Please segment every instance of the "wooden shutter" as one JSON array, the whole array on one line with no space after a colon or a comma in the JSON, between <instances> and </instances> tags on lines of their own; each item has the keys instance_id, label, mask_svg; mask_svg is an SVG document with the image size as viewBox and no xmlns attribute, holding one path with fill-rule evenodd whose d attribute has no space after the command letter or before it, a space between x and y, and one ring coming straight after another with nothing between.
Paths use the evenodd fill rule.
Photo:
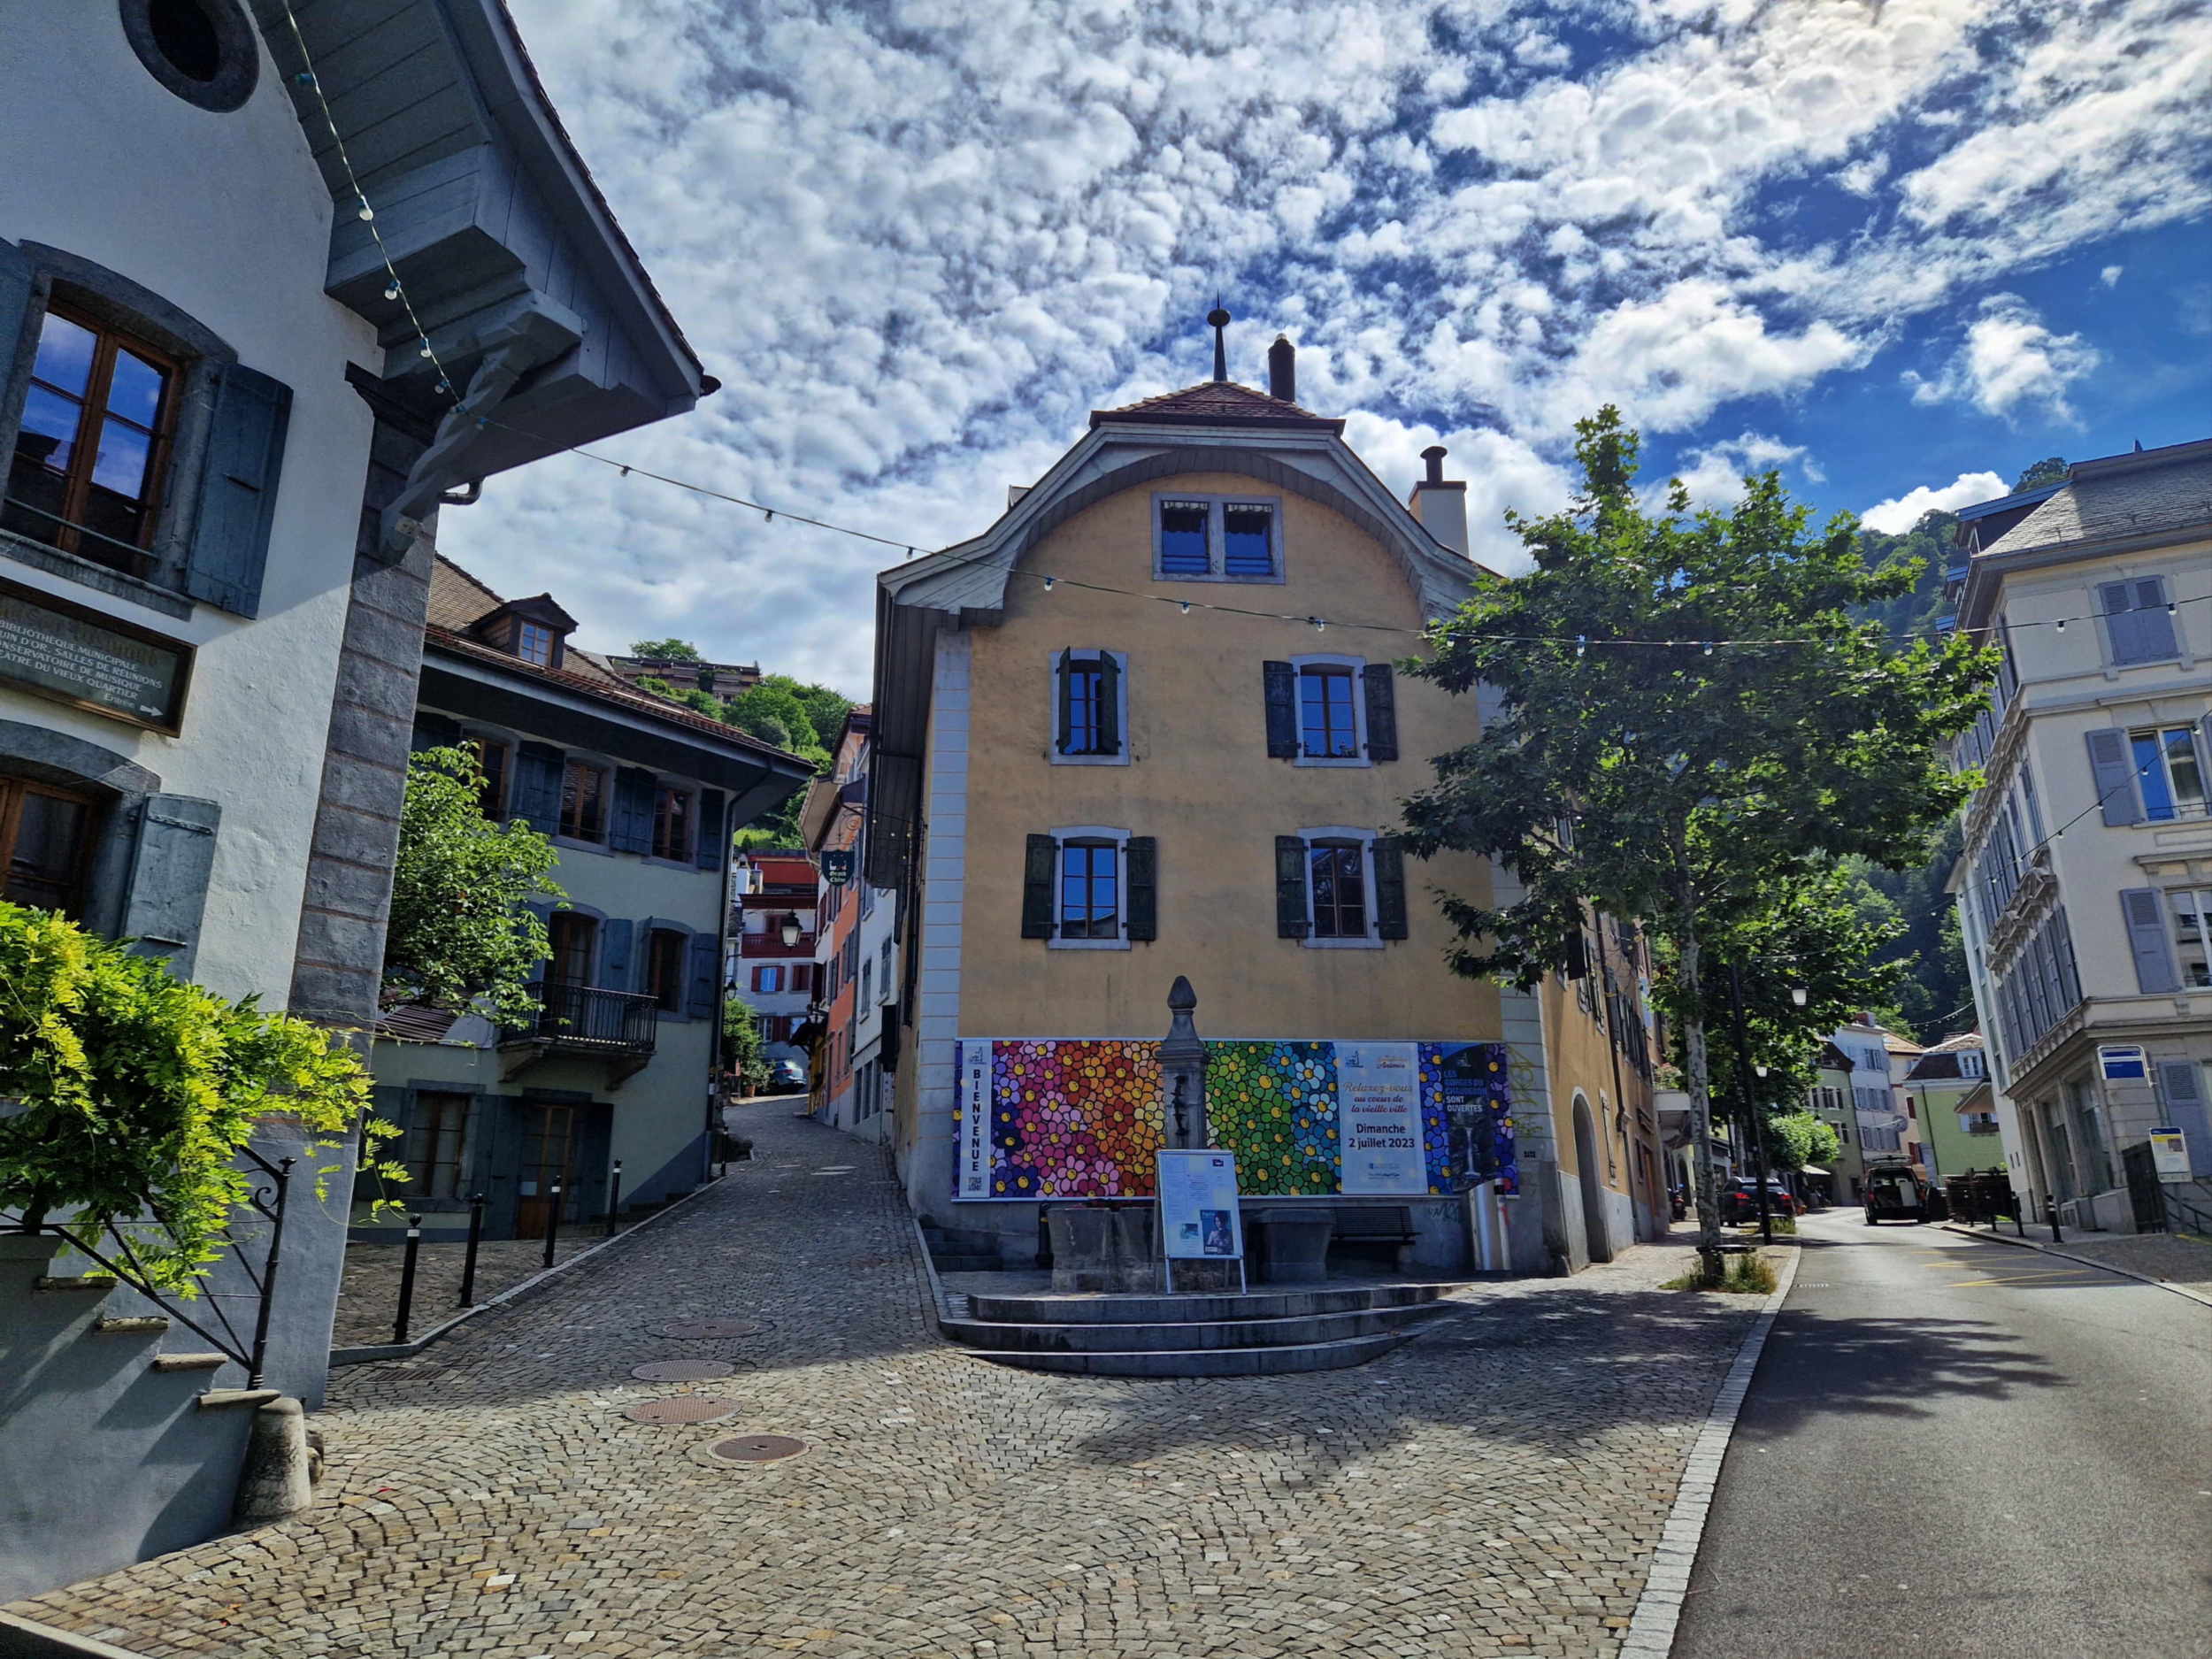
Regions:
<instances>
[{"instance_id":1,"label":"wooden shutter","mask_svg":"<svg viewBox=\"0 0 2212 1659\"><path fill-rule=\"evenodd\" d=\"M1373 762L1395 762L1400 757L1394 700L1394 677L1388 664L1370 664L1361 671L1364 693L1368 758Z\"/></svg>"},{"instance_id":2,"label":"wooden shutter","mask_svg":"<svg viewBox=\"0 0 2212 1659\"><path fill-rule=\"evenodd\" d=\"M2168 994L2180 988L2180 981L2167 928L2165 903L2159 888L2145 887L2121 890L2119 897L2141 994Z\"/></svg>"},{"instance_id":3,"label":"wooden shutter","mask_svg":"<svg viewBox=\"0 0 2212 1659\"><path fill-rule=\"evenodd\" d=\"M635 928L632 920L612 918L603 920L598 928L601 955L598 982L601 988L626 994L634 989L633 942Z\"/></svg>"},{"instance_id":4,"label":"wooden shutter","mask_svg":"<svg viewBox=\"0 0 2212 1659\"><path fill-rule=\"evenodd\" d=\"M1119 664L1112 651L1101 649L1098 656L1098 738L1096 754L1117 757L1123 751L1119 717Z\"/></svg>"},{"instance_id":5,"label":"wooden shutter","mask_svg":"<svg viewBox=\"0 0 2212 1659\"><path fill-rule=\"evenodd\" d=\"M2155 1070L2163 1106L2164 1125L2179 1130L2185 1136L2192 1173L2200 1177L2212 1175L2212 1110L2208 1112L2199 1061L2193 1059L2158 1061Z\"/></svg>"},{"instance_id":6,"label":"wooden shutter","mask_svg":"<svg viewBox=\"0 0 2212 1659\"><path fill-rule=\"evenodd\" d=\"M716 1010L719 974L719 942L714 933L693 933L688 942L688 956L684 1006L687 1014L694 1018L710 1018Z\"/></svg>"},{"instance_id":7,"label":"wooden shutter","mask_svg":"<svg viewBox=\"0 0 2212 1659\"><path fill-rule=\"evenodd\" d=\"M1049 834L1031 834L1026 837L1021 921L1021 937L1050 939L1055 933L1054 887L1056 874L1057 843Z\"/></svg>"},{"instance_id":8,"label":"wooden shutter","mask_svg":"<svg viewBox=\"0 0 2212 1659\"><path fill-rule=\"evenodd\" d=\"M1307 845L1301 837L1279 834L1275 839L1276 901L1279 938L1303 939L1309 936L1310 926L1307 880Z\"/></svg>"},{"instance_id":9,"label":"wooden shutter","mask_svg":"<svg viewBox=\"0 0 2212 1659\"><path fill-rule=\"evenodd\" d=\"M190 535L184 585L187 594L248 618L257 615L292 395L286 384L234 362L213 365L212 411L196 519Z\"/></svg>"},{"instance_id":10,"label":"wooden shutter","mask_svg":"<svg viewBox=\"0 0 2212 1659\"><path fill-rule=\"evenodd\" d=\"M1071 649L1064 649L1057 659L1055 674L1056 708L1055 751L1063 755L1069 754L1072 735L1074 689L1072 682L1073 657Z\"/></svg>"},{"instance_id":11,"label":"wooden shutter","mask_svg":"<svg viewBox=\"0 0 2212 1659\"><path fill-rule=\"evenodd\" d=\"M2085 733L2093 785L2101 803L2103 824L2109 826L2132 825L2143 818L2139 788L2127 733L2114 728L2101 728Z\"/></svg>"},{"instance_id":12,"label":"wooden shutter","mask_svg":"<svg viewBox=\"0 0 2212 1659\"><path fill-rule=\"evenodd\" d=\"M658 782L652 772L634 768L624 768L616 772L609 843L613 850L643 854L651 851Z\"/></svg>"},{"instance_id":13,"label":"wooden shutter","mask_svg":"<svg viewBox=\"0 0 2212 1659\"><path fill-rule=\"evenodd\" d=\"M145 798L140 809L138 831L122 925L123 934L134 941L134 953L164 961L175 979L188 979L193 972L220 816L219 805L211 801L157 793Z\"/></svg>"},{"instance_id":14,"label":"wooden shutter","mask_svg":"<svg viewBox=\"0 0 2212 1659\"><path fill-rule=\"evenodd\" d=\"M2141 661L2157 661L2178 656L2174 617L2168 613L2165 584L2162 578L2143 578L2134 581L2135 609L2131 615Z\"/></svg>"},{"instance_id":15,"label":"wooden shutter","mask_svg":"<svg viewBox=\"0 0 2212 1659\"><path fill-rule=\"evenodd\" d=\"M724 792L713 789L703 789L697 798L697 821L695 830L695 864L702 870L719 870L728 851L729 835L724 827Z\"/></svg>"},{"instance_id":16,"label":"wooden shutter","mask_svg":"<svg viewBox=\"0 0 2212 1659\"><path fill-rule=\"evenodd\" d=\"M1269 757L1294 759L1298 754L1298 731L1294 673L1291 663L1268 660L1263 664L1267 749Z\"/></svg>"},{"instance_id":17,"label":"wooden shutter","mask_svg":"<svg viewBox=\"0 0 2212 1659\"><path fill-rule=\"evenodd\" d=\"M1394 840L1379 839L1371 846L1375 887L1375 912L1379 937L1386 941L1404 941L1409 934L1406 896L1403 849Z\"/></svg>"},{"instance_id":18,"label":"wooden shutter","mask_svg":"<svg viewBox=\"0 0 2212 1659\"><path fill-rule=\"evenodd\" d=\"M411 751L419 752L431 749L459 746L462 737L462 729L458 722L444 716L431 712L418 712L414 718L411 745Z\"/></svg>"},{"instance_id":19,"label":"wooden shutter","mask_svg":"<svg viewBox=\"0 0 2212 1659\"><path fill-rule=\"evenodd\" d=\"M35 273L29 259L12 242L0 238L0 420L5 420L19 406L16 371L19 342L31 317Z\"/></svg>"},{"instance_id":20,"label":"wooden shutter","mask_svg":"<svg viewBox=\"0 0 2212 1659\"><path fill-rule=\"evenodd\" d=\"M534 741L524 741L518 745L515 776L510 800L510 818L525 820L541 833L549 834L557 831L565 757L562 750Z\"/></svg>"},{"instance_id":21,"label":"wooden shutter","mask_svg":"<svg viewBox=\"0 0 2212 1659\"><path fill-rule=\"evenodd\" d=\"M1152 836L1131 836L1125 842L1124 855L1124 875L1125 892L1126 937L1133 941L1151 941L1156 939L1156 840Z\"/></svg>"}]
</instances>

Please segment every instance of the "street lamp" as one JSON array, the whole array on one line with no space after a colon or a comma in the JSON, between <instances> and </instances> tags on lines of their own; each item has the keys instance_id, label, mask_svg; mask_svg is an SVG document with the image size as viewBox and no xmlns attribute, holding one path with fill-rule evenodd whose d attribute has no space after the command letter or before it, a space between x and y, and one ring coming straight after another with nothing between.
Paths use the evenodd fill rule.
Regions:
<instances>
[{"instance_id":1,"label":"street lamp","mask_svg":"<svg viewBox=\"0 0 2212 1659\"><path fill-rule=\"evenodd\" d=\"M1793 1004L1800 1008L1807 1007L1809 1001L1809 991L1804 986L1792 987L1790 993Z\"/></svg>"},{"instance_id":2,"label":"street lamp","mask_svg":"<svg viewBox=\"0 0 2212 1659\"><path fill-rule=\"evenodd\" d=\"M780 937L785 948L794 948L798 944L803 931L795 913L787 913L780 926Z\"/></svg>"}]
</instances>

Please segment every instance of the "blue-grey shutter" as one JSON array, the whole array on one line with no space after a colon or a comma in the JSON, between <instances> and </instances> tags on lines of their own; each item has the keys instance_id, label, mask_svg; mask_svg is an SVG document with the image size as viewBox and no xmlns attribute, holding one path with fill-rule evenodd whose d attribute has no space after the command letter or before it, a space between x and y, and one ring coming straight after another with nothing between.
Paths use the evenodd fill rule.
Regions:
<instances>
[{"instance_id":1,"label":"blue-grey shutter","mask_svg":"<svg viewBox=\"0 0 2212 1659\"><path fill-rule=\"evenodd\" d=\"M2208 1112L2199 1061L2192 1059L2159 1061L2155 1066L2165 1125L2181 1131L2185 1137L2192 1173L2200 1176L2212 1176L2212 1112Z\"/></svg>"},{"instance_id":2,"label":"blue-grey shutter","mask_svg":"<svg viewBox=\"0 0 2212 1659\"><path fill-rule=\"evenodd\" d=\"M457 721L434 712L418 712L414 718L411 750L417 752L431 749L457 746L461 742L462 728Z\"/></svg>"},{"instance_id":3,"label":"blue-grey shutter","mask_svg":"<svg viewBox=\"0 0 2212 1659\"><path fill-rule=\"evenodd\" d=\"M2145 887L2122 890L2119 896L2140 993L2150 995L2169 993L2180 989L2180 981L2167 930L2165 906L2160 889Z\"/></svg>"},{"instance_id":4,"label":"blue-grey shutter","mask_svg":"<svg viewBox=\"0 0 2212 1659\"><path fill-rule=\"evenodd\" d=\"M5 438L19 410L23 384L15 371L19 355L28 361L29 352L22 337L32 313L32 300L35 285L34 269L28 258L14 243L0 239L0 438Z\"/></svg>"},{"instance_id":5,"label":"blue-grey shutter","mask_svg":"<svg viewBox=\"0 0 2212 1659\"><path fill-rule=\"evenodd\" d=\"M1291 663L1267 660L1263 664L1267 754L1270 757L1296 758L1299 749L1294 673Z\"/></svg>"},{"instance_id":6,"label":"blue-grey shutter","mask_svg":"<svg viewBox=\"0 0 2212 1659\"><path fill-rule=\"evenodd\" d=\"M2103 583L2097 586L2098 609L2105 614L2114 661L2117 665L2159 661L2177 656L2177 643L2171 618L2166 613L2164 588L2162 579L2150 578Z\"/></svg>"},{"instance_id":7,"label":"blue-grey shutter","mask_svg":"<svg viewBox=\"0 0 2212 1659\"><path fill-rule=\"evenodd\" d=\"M1030 834L1026 837L1020 937L1050 939L1055 933L1054 887L1057 872L1057 843L1051 834Z\"/></svg>"},{"instance_id":8,"label":"blue-grey shutter","mask_svg":"<svg viewBox=\"0 0 2212 1659\"><path fill-rule=\"evenodd\" d=\"M1124 848L1125 899L1125 937L1132 941L1150 941L1156 939L1157 880L1156 837L1130 836Z\"/></svg>"},{"instance_id":9,"label":"blue-grey shutter","mask_svg":"<svg viewBox=\"0 0 2212 1659\"><path fill-rule=\"evenodd\" d=\"M1098 700L1096 754L1106 756L1119 756L1123 746L1119 704L1120 666L1115 653L1102 649L1098 655Z\"/></svg>"},{"instance_id":10,"label":"blue-grey shutter","mask_svg":"<svg viewBox=\"0 0 2212 1659\"><path fill-rule=\"evenodd\" d=\"M601 951L598 983L602 989L625 993L632 991L634 923L628 919L610 918L601 921L598 930Z\"/></svg>"},{"instance_id":11,"label":"blue-grey shutter","mask_svg":"<svg viewBox=\"0 0 2212 1659\"><path fill-rule=\"evenodd\" d=\"M1310 931L1307 882L1307 846L1302 838L1280 834L1275 838L1274 863L1279 937L1303 940Z\"/></svg>"},{"instance_id":12,"label":"blue-grey shutter","mask_svg":"<svg viewBox=\"0 0 2212 1659\"><path fill-rule=\"evenodd\" d=\"M562 785L565 762L564 751L536 741L524 741L518 746L515 776L510 800L510 818L526 821L544 834L556 832L559 822Z\"/></svg>"},{"instance_id":13,"label":"blue-grey shutter","mask_svg":"<svg viewBox=\"0 0 2212 1659\"><path fill-rule=\"evenodd\" d=\"M687 1013L694 1018L708 1018L715 1012L719 974L719 942L716 933L694 933L688 942L688 964L685 1002Z\"/></svg>"},{"instance_id":14,"label":"blue-grey shutter","mask_svg":"<svg viewBox=\"0 0 2212 1659\"><path fill-rule=\"evenodd\" d=\"M220 807L212 801L157 793L143 800L122 925L123 935L134 941L135 953L164 961L175 978L189 979L193 971L220 818Z\"/></svg>"},{"instance_id":15,"label":"blue-grey shutter","mask_svg":"<svg viewBox=\"0 0 2212 1659\"><path fill-rule=\"evenodd\" d=\"M236 363L213 365L213 406L196 521L191 533L184 585L188 595L248 618L257 615L292 396L289 387L272 377Z\"/></svg>"},{"instance_id":16,"label":"blue-grey shutter","mask_svg":"<svg viewBox=\"0 0 2212 1659\"><path fill-rule=\"evenodd\" d=\"M1389 664L1370 664L1363 666L1362 674L1365 707L1368 758L1373 762L1395 762L1400 756L1394 700L1394 678Z\"/></svg>"},{"instance_id":17,"label":"blue-grey shutter","mask_svg":"<svg viewBox=\"0 0 2212 1659\"><path fill-rule=\"evenodd\" d=\"M643 854L651 850L657 781L652 772L624 767L616 773L610 846L618 851Z\"/></svg>"},{"instance_id":18,"label":"blue-grey shutter","mask_svg":"<svg viewBox=\"0 0 2212 1659\"><path fill-rule=\"evenodd\" d=\"M695 852L695 865L702 870L720 870L728 850L729 834L724 828L725 798L722 791L703 788L698 796Z\"/></svg>"},{"instance_id":19,"label":"blue-grey shutter","mask_svg":"<svg viewBox=\"0 0 2212 1659\"><path fill-rule=\"evenodd\" d=\"M2109 826L2131 825L2142 819L2140 794L2127 733L2113 728L2100 728L2085 733L2093 786L2101 804L2103 824Z\"/></svg>"}]
</instances>

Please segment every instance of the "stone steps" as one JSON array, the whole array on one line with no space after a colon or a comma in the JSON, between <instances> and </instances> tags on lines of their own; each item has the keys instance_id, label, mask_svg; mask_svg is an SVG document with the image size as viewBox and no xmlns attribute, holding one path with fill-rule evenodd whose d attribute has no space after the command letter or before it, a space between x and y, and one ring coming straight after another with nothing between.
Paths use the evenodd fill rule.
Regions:
<instances>
[{"instance_id":1,"label":"stone steps","mask_svg":"<svg viewBox=\"0 0 2212 1659\"><path fill-rule=\"evenodd\" d=\"M996 1363L1048 1372L1131 1377L1211 1377L1275 1375L1347 1368L1369 1362L1407 1340L1410 1325L1443 1310L1442 1297L1454 1285L1403 1283L1232 1294L966 1295L940 1322L944 1334L973 1356Z\"/></svg>"},{"instance_id":2,"label":"stone steps","mask_svg":"<svg viewBox=\"0 0 2212 1659\"><path fill-rule=\"evenodd\" d=\"M1003 1271L1003 1263L1001 1257L995 1255L964 1254L949 1254L932 1251L932 1262L940 1273L958 1272L995 1272Z\"/></svg>"}]
</instances>

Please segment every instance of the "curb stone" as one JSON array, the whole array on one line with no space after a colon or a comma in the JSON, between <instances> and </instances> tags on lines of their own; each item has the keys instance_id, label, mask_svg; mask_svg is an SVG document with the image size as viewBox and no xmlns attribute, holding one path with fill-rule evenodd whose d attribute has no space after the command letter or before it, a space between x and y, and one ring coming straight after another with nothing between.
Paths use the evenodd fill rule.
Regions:
<instances>
[{"instance_id":1,"label":"curb stone","mask_svg":"<svg viewBox=\"0 0 2212 1659\"><path fill-rule=\"evenodd\" d=\"M2168 1291L2212 1308L2212 1297L2191 1288L2034 1240L2010 1237L1955 1223L1941 1223L1946 1230L1982 1241L1994 1241L2018 1248L2024 1248L2087 1265Z\"/></svg>"},{"instance_id":2,"label":"curb stone","mask_svg":"<svg viewBox=\"0 0 2212 1659\"><path fill-rule=\"evenodd\" d=\"M1793 1248L1780 1270L1777 1289L1765 1298L1714 1399L1685 1465L1676 1496L1620 1651L1621 1659L1664 1659L1670 1654L1722 1465L1744 1399L1772 1325L1793 1286L1801 1258L1801 1248Z\"/></svg>"}]
</instances>

